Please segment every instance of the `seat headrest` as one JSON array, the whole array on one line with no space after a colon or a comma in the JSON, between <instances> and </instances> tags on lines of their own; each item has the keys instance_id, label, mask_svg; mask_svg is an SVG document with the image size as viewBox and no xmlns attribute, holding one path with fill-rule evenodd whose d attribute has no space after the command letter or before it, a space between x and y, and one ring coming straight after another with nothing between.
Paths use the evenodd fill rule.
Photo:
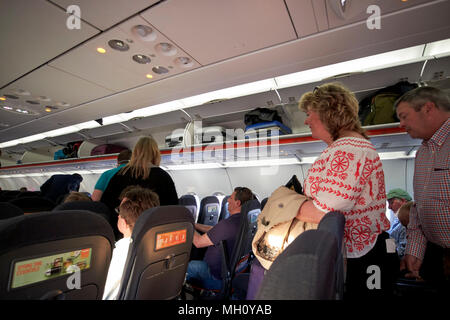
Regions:
<instances>
[{"instance_id":1,"label":"seat headrest","mask_svg":"<svg viewBox=\"0 0 450 320\"><path fill-rule=\"evenodd\" d=\"M259 201L257 199L253 199L244 203L241 208L241 212L248 212L257 209L261 209L261 205Z\"/></svg>"},{"instance_id":2,"label":"seat headrest","mask_svg":"<svg viewBox=\"0 0 450 320\"><path fill-rule=\"evenodd\" d=\"M20 198L16 198L9 201L11 203L23 209L25 212L30 211L48 211L53 209L56 205L52 200L46 198L38 197L22 197Z\"/></svg>"},{"instance_id":3,"label":"seat headrest","mask_svg":"<svg viewBox=\"0 0 450 320\"><path fill-rule=\"evenodd\" d=\"M208 196L204 197L201 201L201 205L208 204L216 203L219 204L220 202L217 196Z\"/></svg>"},{"instance_id":4,"label":"seat headrest","mask_svg":"<svg viewBox=\"0 0 450 320\"><path fill-rule=\"evenodd\" d=\"M98 235L103 236L108 239L112 248L114 245L114 235L111 227L107 221L97 214L88 211L78 210L41 212L0 221L0 255L7 251L10 251L27 245L31 245L44 242L68 239L86 236L93 236Z\"/></svg>"},{"instance_id":5,"label":"seat headrest","mask_svg":"<svg viewBox=\"0 0 450 320\"><path fill-rule=\"evenodd\" d=\"M52 211L69 210L86 210L98 213L100 213L108 215L110 214L110 210L104 203L95 201L75 201L71 202L63 203L54 208Z\"/></svg>"},{"instance_id":6,"label":"seat headrest","mask_svg":"<svg viewBox=\"0 0 450 320\"><path fill-rule=\"evenodd\" d=\"M24 213L22 209L10 203L6 202L0 202L0 219L8 219L14 217L23 215Z\"/></svg>"},{"instance_id":7,"label":"seat headrest","mask_svg":"<svg viewBox=\"0 0 450 320\"><path fill-rule=\"evenodd\" d=\"M182 205L193 205L197 206L197 203L195 197L192 195L183 195L179 200L179 204Z\"/></svg>"}]
</instances>

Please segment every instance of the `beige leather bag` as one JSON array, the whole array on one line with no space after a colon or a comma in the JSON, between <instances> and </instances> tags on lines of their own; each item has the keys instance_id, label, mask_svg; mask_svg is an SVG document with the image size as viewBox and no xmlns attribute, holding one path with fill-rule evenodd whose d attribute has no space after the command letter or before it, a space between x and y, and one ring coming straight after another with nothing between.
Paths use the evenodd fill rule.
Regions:
<instances>
[{"instance_id":1,"label":"beige leather bag","mask_svg":"<svg viewBox=\"0 0 450 320\"><path fill-rule=\"evenodd\" d=\"M298 235L307 230L312 229L317 229L318 224L303 222L295 218L300 207L307 198L307 197L283 186L275 190L269 198L263 210L258 218L257 225L257 231L253 239L252 246L253 251L256 257L264 268L268 270L276 258Z\"/></svg>"}]
</instances>

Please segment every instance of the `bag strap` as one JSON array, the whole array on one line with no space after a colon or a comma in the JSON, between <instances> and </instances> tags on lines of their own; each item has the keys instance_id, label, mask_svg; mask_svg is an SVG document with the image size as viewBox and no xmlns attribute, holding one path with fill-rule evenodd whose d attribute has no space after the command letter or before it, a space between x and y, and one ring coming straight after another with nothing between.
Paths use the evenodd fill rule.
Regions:
<instances>
[{"instance_id":1,"label":"bag strap","mask_svg":"<svg viewBox=\"0 0 450 320\"><path fill-rule=\"evenodd\" d=\"M297 223L293 223L298 219L294 218L293 218L289 227L288 231L285 236L283 241L281 249L283 250L285 249L285 245L288 241L289 236L292 229L296 224Z\"/></svg>"}]
</instances>

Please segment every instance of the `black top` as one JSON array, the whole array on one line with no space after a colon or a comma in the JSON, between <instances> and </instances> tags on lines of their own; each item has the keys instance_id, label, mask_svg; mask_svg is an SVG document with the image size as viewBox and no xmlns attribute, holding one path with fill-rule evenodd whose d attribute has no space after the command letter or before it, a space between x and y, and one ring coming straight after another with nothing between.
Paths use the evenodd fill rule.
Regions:
<instances>
[{"instance_id":1,"label":"black top","mask_svg":"<svg viewBox=\"0 0 450 320\"><path fill-rule=\"evenodd\" d=\"M40 188L41 192L42 192L42 196L50 199L55 202L56 202L59 196L69 193L71 191L78 191L80 187L81 180L77 176L71 175L61 175L57 174L50 177Z\"/></svg>"},{"instance_id":2,"label":"black top","mask_svg":"<svg viewBox=\"0 0 450 320\"><path fill-rule=\"evenodd\" d=\"M173 181L169 174L159 167L152 167L148 178L144 180L140 178L137 179L132 177L130 170L123 175L118 172L111 179L101 198L101 202L105 203L110 209L114 210L120 203L118 198L120 194L127 186L134 185L138 185L144 188L150 189L158 194L161 206L170 205L178 205L178 198L175 186Z\"/></svg>"},{"instance_id":3,"label":"black top","mask_svg":"<svg viewBox=\"0 0 450 320\"><path fill-rule=\"evenodd\" d=\"M132 177L130 170L123 175L118 172L111 179L107 187L102 195L101 202L105 203L113 212L120 204L119 196L125 187L132 185L138 185L144 188L150 189L158 194L161 206L172 205L178 205L178 198L175 186L173 181L169 174L159 167L152 167L148 178L144 180L140 178L138 179Z\"/></svg>"}]
</instances>

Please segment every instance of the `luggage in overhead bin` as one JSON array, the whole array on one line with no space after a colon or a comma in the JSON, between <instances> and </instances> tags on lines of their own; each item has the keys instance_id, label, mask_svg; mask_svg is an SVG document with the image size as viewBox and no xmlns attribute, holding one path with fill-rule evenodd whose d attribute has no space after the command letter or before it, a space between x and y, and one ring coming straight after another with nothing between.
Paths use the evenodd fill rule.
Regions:
<instances>
[{"instance_id":1,"label":"luggage in overhead bin","mask_svg":"<svg viewBox=\"0 0 450 320\"><path fill-rule=\"evenodd\" d=\"M244 121L246 126L250 126L255 124L259 124L261 123L277 121L277 122L282 123L282 121L281 117L278 113L277 110L273 110L266 108L257 108L247 112L244 116Z\"/></svg>"},{"instance_id":2,"label":"luggage in overhead bin","mask_svg":"<svg viewBox=\"0 0 450 320\"><path fill-rule=\"evenodd\" d=\"M165 137L165 141L166 147L171 148L179 146L181 147L183 144L184 135L184 131L180 130L176 130L169 135Z\"/></svg>"},{"instance_id":3,"label":"luggage in overhead bin","mask_svg":"<svg viewBox=\"0 0 450 320\"><path fill-rule=\"evenodd\" d=\"M292 133L292 130L288 127L277 121L270 122L265 122L247 126L245 129L245 138L254 138L267 137L283 135Z\"/></svg>"},{"instance_id":4,"label":"luggage in overhead bin","mask_svg":"<svg viewBox=\"0 0 450 320\"><path fill-rule=\"evenodd\" d=\"M100 155L111 154L119 153L123 150L128 148L117 145L109 144L104 144L94 147L91 151L91 156L96 156Z\"/></svg>"},{"instance_id":5,"label":"luggage in overhead bin","mask_svg":"<svg viewBox=\"0 0 450 320\"><path fill-rule=\"evenodd\" d=\"M66 159L67 158L67 154L64 153L64 149L60 149L55 152L54 153L54 160Z\"/></svg>"},{"instance_id":6,"label":"luggage in overhead bin","mask_svg":"<svg viewBox=\"0 0 450 320\"><path fill-rule=\"evenodd\" d=\"M418 85L414 83L410 83L407 81L401 81L393 85L381 89L359 101L359 111L358 115L362 124L365 126L396 122L400 122L397 118L393 107L397 99L405 93L418 87Z\"/></svg>"},{"instance_id":7,"label":"luggage in overhead bin","mask_svg":"<svg viewBox=\"0 0 450 320\"><path fill-rule=\"evenodd\" d=\"M226 133L225 128L224 128L220 126L212 126L208 127L204 127L200 130L196 130L194 133L194 143L197 144L203 144L223 142L226 140Z\"/></svg>"}]
</instances>

